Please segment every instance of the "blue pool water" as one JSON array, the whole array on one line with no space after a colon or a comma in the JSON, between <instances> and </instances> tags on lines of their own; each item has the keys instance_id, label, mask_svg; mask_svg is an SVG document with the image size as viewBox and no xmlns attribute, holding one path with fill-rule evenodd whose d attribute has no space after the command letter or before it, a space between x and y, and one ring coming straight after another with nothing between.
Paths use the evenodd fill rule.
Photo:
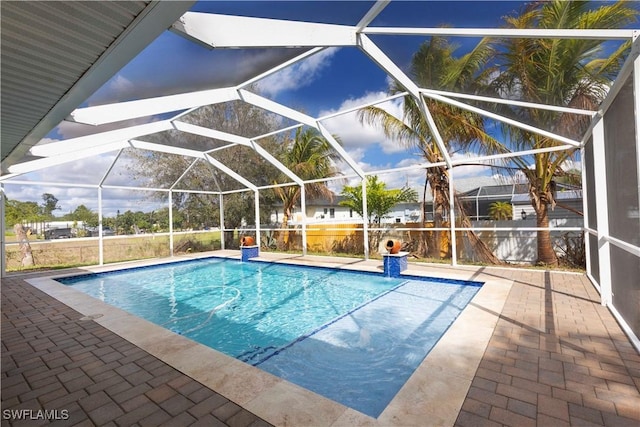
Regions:
<instances>
[{"instance_id":1,"label":"blue pool water","mask_svg":"<svg viewBox=\"0 0 640 427\"><path fill-rule=\"evenodd\" d=\"M374 417L378 416L479 289L479 283L436 279L385 277L381 274L363 273L258 262L243 262L219 258L208 259L65 278L57 280L99 299L287 380Z\"/></svg>"}]
</instances>

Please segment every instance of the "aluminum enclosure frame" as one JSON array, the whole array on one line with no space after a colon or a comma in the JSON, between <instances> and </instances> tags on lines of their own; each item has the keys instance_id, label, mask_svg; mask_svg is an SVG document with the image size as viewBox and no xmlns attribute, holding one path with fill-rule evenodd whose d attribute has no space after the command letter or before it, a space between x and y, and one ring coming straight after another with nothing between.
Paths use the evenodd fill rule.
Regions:
<instances>
[{"instance_id":1,"label":"aluminum enclosure frame","mask_svg":"<svg viewBox=\"0 0 640 427\"><path fill-rule=\"evenodd\" d=\"M620 89L621 82L633 73L634 81L636 151L640 165L640 127L637 120L640 115L640 43L637 30L525 30L434 28L396 28L368 26L389 2L379 0L356 26L325 24L187 12L170 29L190 40L215 49L258 47L298 48L307 46L310 50L236 86L77 109L70 114L67 120L93 125L111 123L123 120L187 110L165 120L37 146L29 151L39 159L9 166L9 173L0 177L0 185L26 184L18 178L22 174L109 152L119 152L128 147L165 152L193 158L192 166L198 161L205 161L243 185L244 189L231 191L251 191L255 194L256 240L260 242L259 205L259 191L273 186L259 187L214 158L208 152L139 141L140 137L167 130L176 130L251 148L292 181L279 185L296 185L301 188L303 209L306 203L305 184L312 182L303 180L258 145L257 141L275 132L248 138L185 123L179 119L190 111L202 106L233 101L242 101L295 121L297 125L315 128L325 137L358 179L364 183L369 175L380 175L381 171L370 172L364 171L334 138L321 122L329 118L349 113L371 104L346 109L325 117L313 117L246 90L251 83L299 62L329 47L338 46L359 49L390 77L398 81L417 102L441 152L443 161L438 163L424 163L407 169L424 169L443 165L449 169L465 161L453 159L447 149L425 100L427 97L560 141L563 145L556 147L477 157L474 161L481 162L559 150L582 149L589 138L593 138L596 166L596 190L600 202L597 206L597 231L585 226L583 230L598 237L598 248L590 248L587 237L587 250L598 250L600 278L595 281L588 263L587 274L599 290L602 304L612 308L611 289L611 271L610 248L612 244L640 259L640 247L620 241L609 235L606 180L605 143L602 118ZM618 78L598 111L588 111L519 101L519 105L592 116L592 124L582 140L574 140L494 113L469 104L464 100L479 100L500 103L508 100L437 91L418 87L368 36L381 35L437 35L517 37L522 38L578 38L633 41L632 50ZM453 191L455 180L451 177L449 211L452 235L466 229L455 226L455 215ZM117 158L96 187L98 193L100 225L102 221L102 188L113 188L104 184ZM182 176L168 189L125 187L133 190L151 190L167 192L171 216L171 196ZM617 318L623 323L635 346L640 350L640 342L623 318ZM365 259L371 250L367 246L368 225L363 221ZM303 254L306 254L306 217L302 218ZM209 193L218 195L223 213L223 195L231 193L218 189ZM452 264L457 265L455 239L453 239ZM100 232L100 263L103 263L102 226ZM587 195L584 191L584 209L588 216ZM291 131L291 125L276 132ZM375 102L383 102L393 98L389 97ZM400 169L388 169L387 174ZM3 261L5 241L2 241ZM225 224L221 213L220 224ZM366 201L363 208L366 217Z\"/></svg>"}]
</instances>

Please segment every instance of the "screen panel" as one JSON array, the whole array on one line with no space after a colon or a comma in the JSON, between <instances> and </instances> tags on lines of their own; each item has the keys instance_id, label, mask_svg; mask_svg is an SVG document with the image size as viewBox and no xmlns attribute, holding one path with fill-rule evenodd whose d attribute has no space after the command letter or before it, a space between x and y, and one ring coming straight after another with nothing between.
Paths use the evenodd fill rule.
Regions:
<instances>
[{"instance_id":1,"label":"screen panel","mask_svg":"<svg viewBox=\"0 0 640 427\"><path fill-rule=\"evenodd\" d=\"M633 72L628 78L604 117L607 196L609 223L609 231L611 236L636 246L640 246L640 212L638 190L638 159L636 149L636 136L634 107Z\"/></svg>"}]
</instances>

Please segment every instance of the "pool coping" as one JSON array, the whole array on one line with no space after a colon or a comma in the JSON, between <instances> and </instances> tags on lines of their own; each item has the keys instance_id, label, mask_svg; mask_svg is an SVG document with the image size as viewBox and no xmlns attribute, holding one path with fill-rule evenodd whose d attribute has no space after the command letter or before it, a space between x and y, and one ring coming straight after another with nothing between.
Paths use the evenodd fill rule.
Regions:
<instances>
[{"instance_id":1,"label":"pool coping","mask_svg":"<svg viewBox=\"0 0 640 427\"><path fill-rule=\"evenodd\" d=\"M461 268L410 263L405 273L412 276L432 276L453 279L485 282L475 296L377 419L371 417L193 341L55 281L58 277L101 272L215 256L236 259L241 259L239 251L224 250L192 255L80 268L78 273L60 272L44 277L24 279L29 283L115 333L270 423L277 425L352 426L424 425L426 419L430 425L453 425L458 415L514 281L482 275L482 268ZM264 253L255 260L302 265L309 265L380 273L383 261Z\"/></svg>"}]
</instances>

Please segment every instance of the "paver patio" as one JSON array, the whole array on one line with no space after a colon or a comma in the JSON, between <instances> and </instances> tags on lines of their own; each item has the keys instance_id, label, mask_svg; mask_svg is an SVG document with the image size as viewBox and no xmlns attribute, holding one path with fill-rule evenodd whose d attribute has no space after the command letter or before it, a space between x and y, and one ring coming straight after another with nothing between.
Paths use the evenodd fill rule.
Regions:
<instances>
[{"instance_id":1,"label":"paver patio","mask_svg":"<svg viewBox=\"0 0 640 427\"><path fill-rule=\"evenodd\" d=\"M481 268L472 273L476 276L514 280L501 313L488 313L497 316L497 323L457 416L455 426L593 426L640 426L640 356L608 310L600 305L598 294L585 275L532 270ZM2 425L46 425L44 420L9 421L6 410L29 409L34 417L38 410L66 410L69 418L56 421L53 425L154 425L261 426L269 423L208 387L190 377L36 288L24 280L35 276L14 274L2 280ZM435 276L469 269L431 266ZM431 425L427 419L422 425Z\"/></svg>"}]
</instances>

